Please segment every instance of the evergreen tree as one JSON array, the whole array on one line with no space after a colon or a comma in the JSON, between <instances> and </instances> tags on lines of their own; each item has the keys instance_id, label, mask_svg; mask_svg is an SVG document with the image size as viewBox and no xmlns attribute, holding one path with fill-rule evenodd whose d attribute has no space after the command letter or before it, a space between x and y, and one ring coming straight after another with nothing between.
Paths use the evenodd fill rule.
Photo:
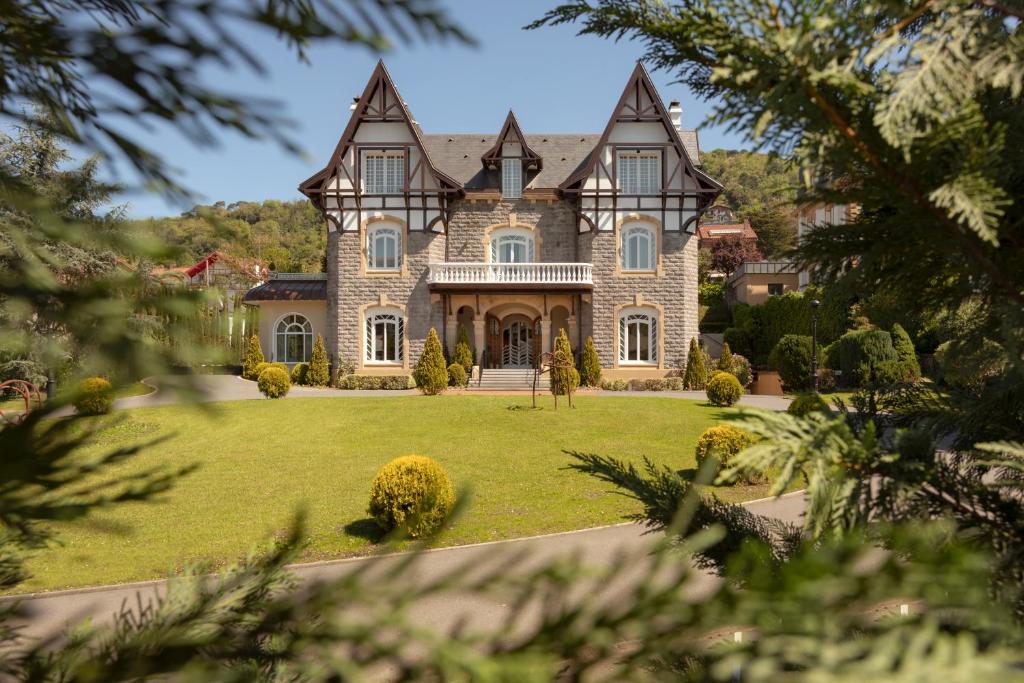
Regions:
<instances>
[{"instance_id":1,"label":"evergreen tree","mask_svg":"<svg viewBox=\"0 0 1024 683\"><path fill-rule=\"evenodd\" d=\"M559 395L567 395L570 390L574 390L580 385L580 373L575 367L571 345L565 329L561 328L555 343L555 361L570 363L568 367L552 368L550 372L550 389L552 394Z\"/></svg>"},{"instance_id":2,"label":"evergreen tree","mask_svg":"<svg viewBox=\"0 0 1024 683\"><path fill-rule=\"evenodd\" d=\"M307 382L310 386L323 387L330 385L330 370L328 357L322 336L317 334L312 351L307 378Z\"/></svg>"},{"instance_id":3,"label":"evergreen tree","mask_svg":"<svg viewBox=\"0 0 1024 683\"><path fill-rule=\"evenodd\" d=\"M582 386L595 387L601 386L602 369L592 336L588 336L584 344L581 362L580 382Z\"/></svg>"},{"instance_id":4,"label":"evergreen tree","mask_svg":"<svg viewBox=\"0 0 1024 683\"><path fill-rule=\"evenodd\" d=\"M895 323L892 328L891 333L893 345L897 354L897 360L903 370L904 375L909 379L915 379L921 377L921 370L914 345L909 335L906 331L899 323Z\"/></svg>"},{"instance_id":5,"label":"evergreen tree","mask_svg":"<svg viewBox=\"0 0 1024 683\"><path fill-rule=\"evenodd\" d=\"M471 375L475 355L469 341L468 334L464 326L459 326L458 334L453 358L453 362L459 364L465 369L467 376Z\"/></svg>"},{"instance_id":6,"label":"evergreen tree","mask_svg":"<svg viewBox=\"0 0 1024 683\"><path fill-rule=\"evenodd\" d=\"M247 379L256 380L255 372L256 366L265 361L258 335L254 333L250 338L247 345L246 354L242 364L242 377Z\"/></svg>"},{"instance_id":7,"label":"evergreen tree","mask_svg":"<svg viewBox=\"0 0 1024 683\"><path fill-rule=\"evenodd\" d=\"M417 386L423 394L434 395L442 393L449 384L449 376L440 340L435 328L431 328L425 343L423 351L416 365L414 376Z\"/></svg>"},{"instance_id":8,"label":"evergreen tree","mask_svg":"<svg viewBox=\"0 0 1024 683\"><path fill-rule=\"evenodd\" d=\"M723 346L717 365L718 370L731 373L733 372L733 362L732 353L728 343L726 341Z\"/></svg>"},{"instance_id":9,"label":"evergreen tree","mask_svg":"<svg viewBox=\"0 0 1024 683\"><path fill-rule=\"evenodd\" d=\"M708 379L708 370L704 353L700 347L696 338L692 338L689 348L683 379L684 388L688 390L701 390L705 389Z\"/></svg>"}]
</instances>

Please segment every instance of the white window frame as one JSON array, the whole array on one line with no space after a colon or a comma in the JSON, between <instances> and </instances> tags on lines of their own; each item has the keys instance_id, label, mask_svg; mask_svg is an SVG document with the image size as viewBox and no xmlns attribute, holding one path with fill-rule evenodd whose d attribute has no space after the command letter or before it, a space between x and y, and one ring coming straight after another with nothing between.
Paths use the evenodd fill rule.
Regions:
<instances>
[{"instance_id":1,"label":"white window frame","mask_svg":"<svg viewBox=\"0 0 1024 683\"><path fill-rule=\"evenodd\" d=\"M366 267L368 271L383 272L392 272L401 270L403 263L403 255L402 230L399 226L389 223L377 223L369 226L367 230L366 243ZM385 265L378 265L377 259L380 255L378 241L390 239L394 241L395 252L395 261L393 265L388 265L385 260Z\"/></svg>"},{"instance_id":2,"label":"white window frame","mask_svg":"<svg viewBox=\"0 0 1024 683\"><path fill-rule=\"evenodd\" d=\"M371 308L366 311L364 322L364 365L402 365L404 361L404 349L405 319L404 315L400 310L392 308ZM382 350L383 359L377 359L378 352L376 330L378 324L384 325L385 340L387 337L389 328L393 328L395 358L387 358L387 345L386 341Z\"/></svg>"},{"instance_id":3,"label":"white window frame","mask_svg":"<svg viewBox=\"0 0 1024 683\"><path fill-rule=\"evenodd\" d=\"M619 193L630 195L649 195L661 193L661 157L657 151L637 151L633 152L619 151L617 157L617 177Z\"/></svg>"},{"instance_id":4,"label":"white window frame","mask_svg":"<svg viewBox=\"0 0 1024 683\"><path fill-rule=\"evenodd\" d=\"M502 185L502 196L507 199L520 199L522 196L522 188L523 184L522 175L522 161L517 158L503 158L502 161L501 181Z\"/></svg>"},{"instance_id":5,"label":"white window frame","mask_svg":"<svg viewBox=\"0 0 1024 683\"><path fill-rule=\"evenodd\" d=\"M619 347L618 352L618 359L619 365L631 365L654 366L658 365L658 344L659 326L658 313L650 309L642 308L629 308L620 312L618 322ZM647 345L648 355L646 359L640 358L640 342L643 331L641 326L646 323ZM632 348L636 350L635 358L630 358Z\"/></svg>"},{"instance_id":6,"label":"white window frame","mask_svg":"<svg viewBox=\"0 0 1024 683\"><path fill-rule=\"evenodd\" d=\"M653 227L647 223L637 224L624 224L620 232L620 269L625 272L655 272L657 267L657 236ZM639 246L641 238L645 238L647 242L646 254L647 260L647 266L641 266ZM633 250L629 249L633 243L637 243L639 249Z\"/></svg>"},{"instance_id":7,"label":"white window frame","mask_svg":"<svg viewBox=\"0 0 1024 683\"><path fill-rule=\"evenodd\" d=\"M273 357L276 362L283 362L292 364L310 361L313 343L312 327L308 318L302 314L292 312L284 315L275 322L273 342ZM303 350L300 359L288 359L288 338L301 335ZM284 354L280 353L283 341Z\"/></svg>"},{"instance_id":8,"label":"white window frame","mask_svg":"<svg viewBox=\"0 0 1024 683\"><path fill-rule=\"evenodd\" d=\"M393 150L369 151L362 151L362 181L364 194L401 194L404 189L404 151Z\"/></svg>"},{"instance_id":9,"label":"white window frame","mask_svg":"<svg viewBox=\"0 0 1024 683\"><path fill-rule=\"evenodd\" d=\"M489 257L491 263L529 263L536 262L536 242L532 231L520 228L507 228L496 230L490 234L490 241ZM523 242L525 246L525 261L502 261L499 258L502 242Z\"/></svg>"}]
</instances>

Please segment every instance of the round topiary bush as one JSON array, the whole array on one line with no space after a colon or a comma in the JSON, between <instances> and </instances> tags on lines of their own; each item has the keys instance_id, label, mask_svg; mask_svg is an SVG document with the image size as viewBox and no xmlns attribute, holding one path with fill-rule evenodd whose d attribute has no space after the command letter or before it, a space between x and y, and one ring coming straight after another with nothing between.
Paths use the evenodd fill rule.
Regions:
<instances>
[{"instance_id":1,"label":"round topiary bush","mask_svg":"<svg viewBox=\"0 0 1024 683\"><path fill-rule=\"evenodd\" d=\"M443 467L431 458L419 455L408 455L397 458L386 464L379 470L371 485L368 512L386 533L397 529L413 538L426 536L441 528L456 502L452 482Z\"/></svg>"},{"instance_id":2,"label":"round topiary bush","mask_svg":"<svg viewBox=\"0 0 1024 683\"><path fill-rule=\"evenodd\" d=\"M468 381L468 376L464 367L459 363L452 363L448 368L449 382L450 386L457 387L463 387L467 385Z\"/></svg>"},{"instance_id":3,"label":"round topiary bush","mask_svg":"<svg viewBox=\"0 0 1024 683\"><path fill-rule=\"evenodd\" d=\"M290 389L291 384L288 373L280 368L271 366L266 368L261 372L257 381L259 390L268 398L274 399L284 397Z\"/></svg>"},{"instance_id":4,"label":"round topiary bush","mask_svg":"<svg viewBox=\"0 0 1024 683\"><path fill-rule=\"evenodd\" d=\"M292 369L290 375L291 383L295 385L306 385L308 382L308 378L310 366L306 363L297 363Z\"/></svg>"},{"instance_id":5,"label":"round topiary bush","mask_svg":"<svg viewBox=\"0 0 1024 683\"><path fill-rule=\"evenodd\" d=\"M812 349L812 340L810 336L788 334L783 336L772 350L768 361L770 366L778 371L781 380L786 391L799 391L808 388L811 383Z\"/></svg>"},{"instance_id":6,"label":"round topiary bush","mask_svg":"<svg viewBox=\"0 0 1024 683\"><path fill-rule=\"evenodd\" d=\"M710 403L715 406L724 407L734 405L739 399L743 392L743 388L737 378L730 373L718 371L714 374L708 384L706 390L706 394Z\"/></svg>"},{"instance_id":7,"label":"round topiary bush","mask_svg":"<svg viewBox=\"0 0 1024 683\"><path fill-rule=\"evenodd\" d=\"M247 378L254 381L258 380L261 373L266 369L271 366L271 362L264 361L256 364L254 367L250 377Z\"/></svg>"},{"instance_id":8,"label":"round topiary bush","mask_svg":"<svg viewBox=\"0 0 1024 683\"><path fill-rule=\"evenodd\" d=\"M820 394L812 393L798 395L789 405L786 412L797 417L803 417L812 412L820 412L828 414L831 412L829 404L822 398Z\"/></svg>"},{"instance_id":9,"label":"round topiary bush","mask_svg":"<svg viewBox=\"0 0 1024 683\"><path fill-rule=\"evenodd\" d=\"M82 415L99 415L108 413L112 409L114 398L114 391L110 381L100 377L93 377L82 380L78 386L78 392L73 405L78 413Z\"/></svg>"},{"instance_id":10,"label":"round topiary bush","mask_svg":"<svg viewBox=\"0 0 1024 683\"><path fill-rule=\"evenodd\" d=\"M698 468L702 467L707 458L713 455L725 466L731 466L736 455L756 441L755 437L748 432L727 424L712 426L705 430L698 439L695 449L695 455Z\"/></svg>"}]
</instances>

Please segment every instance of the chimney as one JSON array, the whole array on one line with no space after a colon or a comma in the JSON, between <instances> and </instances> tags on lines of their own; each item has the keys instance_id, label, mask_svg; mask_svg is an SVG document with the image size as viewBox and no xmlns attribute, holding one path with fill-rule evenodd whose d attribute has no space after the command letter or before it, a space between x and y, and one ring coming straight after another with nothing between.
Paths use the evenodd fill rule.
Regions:
<instances>
[{"instance_id":1,"label":"chimney","mask_svg":"<svg viewBox=\"0 0 1024 683\"><path fill-rule=\"evenodd\" d=\"M682 110L680 102L677 99L670 102L668 110L669 116L673 126L678 130L681 130L682 126Z\"/></svg>"},{"instance_id":2,"label":"chimney","mask_svg":"<svg viewBox=\"0 0 1024 683\"><path fill-rule=\"evenodd\" d=\"M349 108L350 113L351 112L355 110L358 102L360 98L360 96L354 96L353 99L352 103Z\"/></svg>"}]
</instances>

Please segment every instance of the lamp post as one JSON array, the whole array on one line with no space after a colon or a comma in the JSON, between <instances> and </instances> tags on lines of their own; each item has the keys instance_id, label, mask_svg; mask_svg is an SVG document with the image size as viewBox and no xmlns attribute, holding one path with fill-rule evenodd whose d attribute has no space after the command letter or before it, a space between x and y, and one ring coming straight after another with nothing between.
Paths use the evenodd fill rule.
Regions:
<instances>
[{"instance_id":1,"label":"lamp post","mask_svg":"<svg viewBox=\"0 0 1024 683\"><path fill-rule=\"evenodd\" d=\"M818 394L818 380L817 367L818 363L817 354L817 321L818 309L820 305L820 301L815 299L810 302L812 310L812 356L811 360L812 382L813 393Z\"/></svg>"}]
</instances>

